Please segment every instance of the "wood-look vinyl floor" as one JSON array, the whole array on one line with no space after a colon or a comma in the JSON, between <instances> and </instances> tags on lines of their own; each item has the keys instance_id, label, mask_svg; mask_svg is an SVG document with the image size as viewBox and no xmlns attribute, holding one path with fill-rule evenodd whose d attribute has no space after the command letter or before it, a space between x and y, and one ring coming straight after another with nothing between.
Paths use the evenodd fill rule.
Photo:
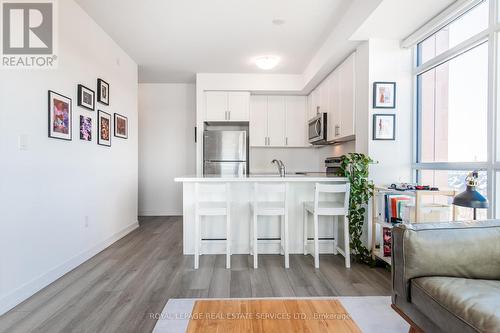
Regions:
<instances>
[{"instance_id":1,"label":"wood-look vinyl floor","mask_svg":"<svg viewBox=\"0 0 500 333\"><path fill-rule=\"evenodd\" d=\"M345 269L342 256L322 255L320 270L314 269L312 256L290 255L290 269L284 269L282 257L278 255L259 255L259 269L252 269L252 257L247 255L232 255L232 269L225 269L225 255L209 255L200 257L200 269L193 270L193 256L182 256L182 217L145 217L140 219L140 227L45 288L7 313L0 317L0 332L151 332L156 322L153 314L160 313L169 298L217 298L270 297L347 296L390 295L390 272L382 268L372 268L359 264L353 264L350 270Z\"/></svg>"}]
</instances>

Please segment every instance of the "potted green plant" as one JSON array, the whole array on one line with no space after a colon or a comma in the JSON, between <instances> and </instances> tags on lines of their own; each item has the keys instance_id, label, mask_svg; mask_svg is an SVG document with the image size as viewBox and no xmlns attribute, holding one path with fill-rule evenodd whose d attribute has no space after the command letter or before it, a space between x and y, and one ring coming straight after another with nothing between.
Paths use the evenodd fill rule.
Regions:
<instances>
[{"instance_id":1,"label":"potted green plant","mask_svg":"<svg viewBox=\"0 0 500 333\"><path fill-rule=\"evenodd\" d=\"M342 156L339 174L340 176L348 178L350 185L350 197L348 219L349 217L349 227L351 254L355 261L368 263L372 264L372 261L369 250L363 244L361 238L363 231L363 226L365 219L366 208L369 200L373 195L374 190L374 186L372 182L368 180L369 166L373 161L369 156L359 153L350 153Z\"/></svg>"}]
</instances>

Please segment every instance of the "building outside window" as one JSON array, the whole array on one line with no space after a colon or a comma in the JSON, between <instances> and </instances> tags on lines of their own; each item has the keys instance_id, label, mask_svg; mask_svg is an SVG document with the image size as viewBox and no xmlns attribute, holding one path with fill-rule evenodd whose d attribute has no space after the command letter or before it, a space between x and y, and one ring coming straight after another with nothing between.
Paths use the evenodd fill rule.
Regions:
<instances>
[{"instance_id":1,"label":"building outside window","mask_svg":"<svg viewBox=\"0 0 500 333\"><path fill-rule=\"evenodd\" d=\"M488 1L470 1L469 6L456 13L452 20L438 28L415 46L416 63L415 72L416 91L415 144L415 163L413 164L417 180L421 183L461 191L465 190L465 176L472 170L480 170L479 191L492 201L498 189L494 180L498 166L491 148L496 141L495 126L491 120L494 113L493 97L489 92L495 81L491 74L496 67L497 60L490 56L496 46L497 20L490 20L490 11L494 11L495 6ZM459 219L472 219L472 209L459 208ZM483 210L479 212L478 218L487 218L487 212ZM493 217L495 211L493 206L489 213ZM436 197L432 200L442 201L446 199Z\"/></svg>"}]
</instances>

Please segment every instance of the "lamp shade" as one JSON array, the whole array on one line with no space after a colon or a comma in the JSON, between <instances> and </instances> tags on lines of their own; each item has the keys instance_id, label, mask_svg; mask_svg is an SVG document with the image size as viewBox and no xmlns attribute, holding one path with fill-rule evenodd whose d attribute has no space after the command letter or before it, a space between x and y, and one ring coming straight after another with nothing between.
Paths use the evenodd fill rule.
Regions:
<instances>
[{"instance_id":1,"label":"lamp shade","mask_svg":"<svg viewBox=\"0 0 500 333\"><path fill-rule=\"evenodd\" d=\"M488 208L489 204L487 199L477 191L475 186L467 185L466 191L463 192L455 196L453 203L454 205L471 208Z\"/></svg>"}]
</instances>

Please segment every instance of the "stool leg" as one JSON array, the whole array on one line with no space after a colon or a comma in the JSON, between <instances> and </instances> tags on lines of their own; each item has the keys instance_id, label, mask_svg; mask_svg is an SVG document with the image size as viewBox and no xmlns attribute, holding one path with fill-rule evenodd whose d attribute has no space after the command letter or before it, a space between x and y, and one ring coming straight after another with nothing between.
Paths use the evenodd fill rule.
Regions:
<instances>
[{"instance_id":1,"label":"stool leg","mask_svg":"<svg viewBox=\"0 0 500 333\"><path fill-rule=\"evenodd\" d=\"M318 216L315 212L314 214L314 258L315 268L319 268L319 250L318 231Z\"/></svg>"},{"instance_id":2,"label":"stool leg","mask_svg":"<svg viewBox=\"0 0 500 333\"><path fill-rule=\"evenodd\" d=\"M229 209L228 209L226 217L226 264L226 268L228 269L230 268L231 260L231 233L230 214Z\"/></svg>"},{"instance_id":3,"label":"stool leg","mask_svg":"<svg viewBox=\"0 0 500 333\"><path fill-rule=\"evenodd\" d=\"M285 262L285 268L289 268L289 253L288 244L289 240L288 236L289 232L288 231L288 216L287 212L285 212L284 221L284 242Z\"/></svg>"},{"instance_id":4,"label":"stool leg","mask_svg":"<svg viewBox=\"0 0 500 333\"><path fill-rule=\"evenodd\" d=\"M333 252L336 256L338 253L338 234L339 236L338 229L338 221L339 217L337 216L335 216L333 217L334 221L334 226L333 224L334 230L333 229L334 245Z\"/></svg>"},{"instance_id":5,"label":"stool leg","mask_svg":"<svg viewBox=\"0 0 500 333\"><path fill-rule=\"evenodd\" d=\"M195 215L195 235L194 254L194 269L198 269L199 267L199 256L200 238L200 230L199 232L200 226L200 217L196 212Z\"/></svg>"},{"instance_id":6,"label":"stool leg","mask_svg":"<svg viewBox=\"0 0 500 333\"><path fill-rule=\"evenodd\" d=\"M280 255L284 255L284 216L283 216L278 217L280 218Z\"/></svg>"},{"instance_id":7,"label":"stool leg","mask_svg":"<svg viewBox=\"0 0 500 333\"><path fill-rule=\"evenodd\" d=\"M308 253L307 249L308 241L308 212L305 208L305 203L303 206L303 241L304 247L303 251L304 255L307 255Z\"/></svg>"},{"instance_id":8,"label":"stool leg","mask_svg":"<svg viewBox=\"0 0 500 333\"><path fill-rule=\"evenodd\" d=\"M350 245L349 226L349 220L347 216L344 216L344 242L345 262L345 266L346 268L350 268Z\"/></svg>"},{"instance_id":9,"label":"stool leg","mask_svg":"<svg viewBox=\"0 0 500 333\"><path fill-rule=\"evenodd\" d=\"M258 267L258 247L257 238L258 230L257 226L258 218L256 214L254 212L253 217L253 236L252 234L253 242L253 261L254 269L257 269Z\"/></svg>"}]
</instances>

